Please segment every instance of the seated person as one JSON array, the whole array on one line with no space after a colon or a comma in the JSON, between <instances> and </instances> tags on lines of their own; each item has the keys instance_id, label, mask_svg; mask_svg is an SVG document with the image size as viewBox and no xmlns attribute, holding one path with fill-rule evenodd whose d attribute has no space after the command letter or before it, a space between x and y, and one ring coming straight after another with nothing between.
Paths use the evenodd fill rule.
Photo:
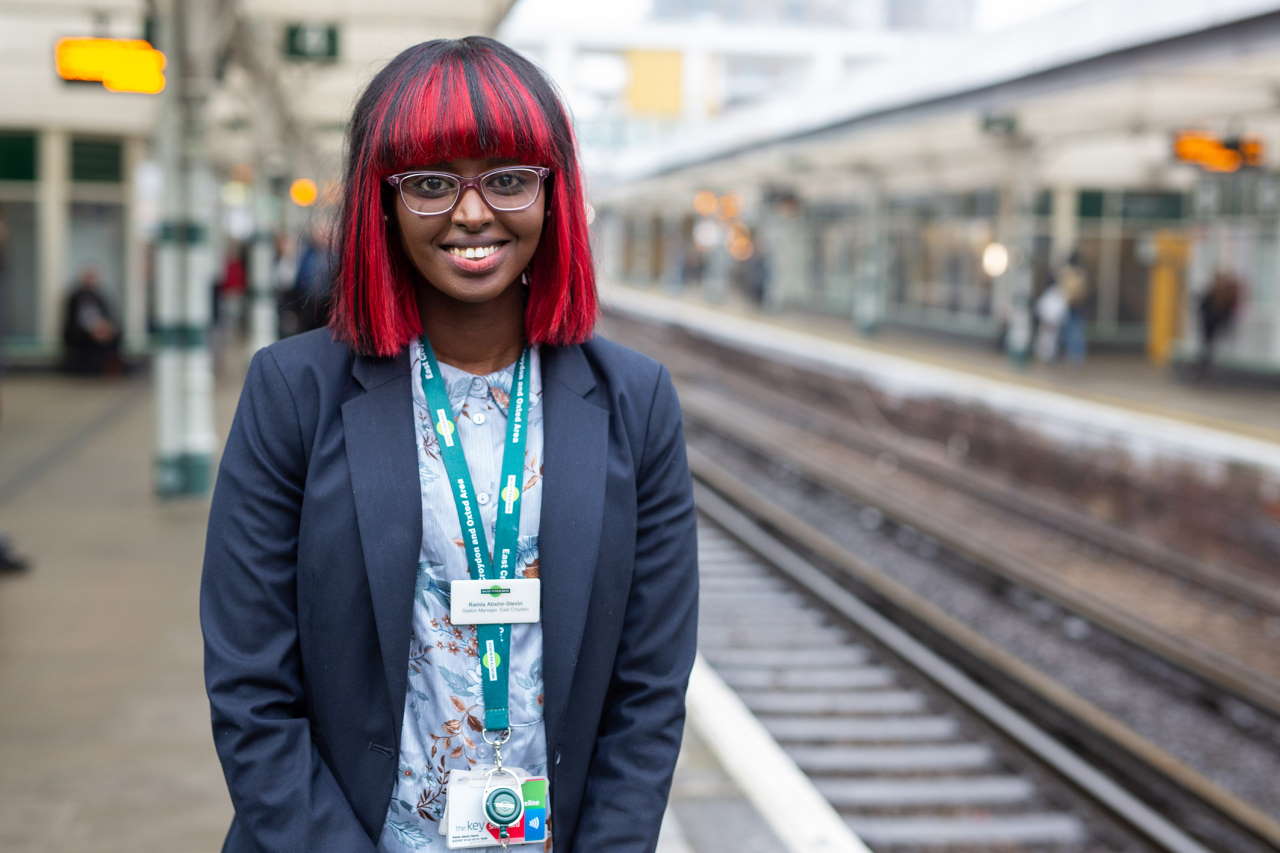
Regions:
<instances>
[{"instance_id":1,"label":"seated person","mask_svg":"<svg viewBox=\"0 0 1280 853\"><path fill-rule=\"evenodd\" d=\"M120 355L121 335L106 298L100 289L100 277L96 268L87 267L80 274L66 300L63 321L64 365L69 372L85 374L119 373L124 369Z\"/></svg>"}]
</instances>

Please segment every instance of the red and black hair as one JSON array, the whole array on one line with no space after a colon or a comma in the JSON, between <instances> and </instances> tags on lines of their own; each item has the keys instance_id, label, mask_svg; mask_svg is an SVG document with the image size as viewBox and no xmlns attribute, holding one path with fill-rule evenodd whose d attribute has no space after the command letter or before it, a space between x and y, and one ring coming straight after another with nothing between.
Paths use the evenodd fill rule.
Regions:
<instances>
[{"instance_id":1,"label":"red and black hair","mask_svg":"<svg viewBox=\"0 0 1280 853\"><path fill-rule=\"evenodd\" d=\"M451 159L502 157L553 169L544 186L547 215L537 249L528 267L529 286L524 329L529 342L561 345L581 342L590 337L598 309L581 176L570 121L550 82L536 66L502 43L484 37L431 40L406 49L374 77L358 101L349 128L344 200L338 230L338 263L330 324L336 335L364 355L393 356L422 331L414 289L419 276L399 243L392 206L395 196L383 179L389 175Z\"/></svg>"}]
</instances>

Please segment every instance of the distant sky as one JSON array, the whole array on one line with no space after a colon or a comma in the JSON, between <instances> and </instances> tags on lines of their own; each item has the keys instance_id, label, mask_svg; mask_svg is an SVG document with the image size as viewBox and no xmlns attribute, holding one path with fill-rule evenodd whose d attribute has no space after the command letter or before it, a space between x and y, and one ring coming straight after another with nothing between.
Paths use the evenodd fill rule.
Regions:
<instances>
[{"instance_id":1,"label":"distant sky","mask_svg":"<svg viewBox=\"0 0 1280 853\"><path fill-rule=\"evenodd\" d=\"M560 0L518 0L508 20L508 25L518 25L521 20L571 20L583 22L594 21L622 26L643 20L650 6L650 0ZM1071 4L1081 0L978 0L978 28L984 30L998 29Z\"/></svg>"}]
</instances>

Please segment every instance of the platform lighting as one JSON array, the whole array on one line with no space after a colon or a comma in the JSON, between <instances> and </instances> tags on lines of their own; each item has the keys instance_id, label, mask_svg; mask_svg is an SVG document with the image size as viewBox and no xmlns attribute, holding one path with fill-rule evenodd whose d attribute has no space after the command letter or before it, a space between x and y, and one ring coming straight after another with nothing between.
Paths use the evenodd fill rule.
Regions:
<instances>
[{"instance_id":1,"label":"platform lighting","mask_svg":"<svg viewBox=\"0 0 1280 853\"><path fill-rule=\"evenodd\" d=\"M741 204L739 196L734 193L727 193L719 198L719 208L720 214L724 219L729 220L735 219L739 216L741 208Z\"/></svg>"},{"instance_id":2,"label":"platform lighting","mask_svg":"<svg viewBox=\"0 0 1280 853\"><path fill-rule=\"evenodd\" d=\"M991 242L985 246L982 253L981 262L984 273L991 278L996 278L1004 274L1009 266L1009 253L1007 248L999 242Z\"/></svg>"},{"instance_id":3,"label":"platform lighting","mask_svg":"<svg viewBox=\"0 0 1280 853\"><path fill-rule=\"evenodd\" d=\"M247 203L249 196L249 188L247 184L238 180L232 180L223 184L221 190L221 196L224 205L228 207L238 207L243 206Z\"/></svg>"},{"instance_id":4,"label":"platform lighting","mask_svg":"<svg viewBox=\"0 0 1280 853\"><path fill-rule=\"evenodd\" d=\"M718 203L716 195L709 190L702 190L695 193L693 200L693 207L696 213L702 216L710 216L714 215L717 209Z\"/></svg>"},{"instance_id":5,"label":"platform lighting","mask_svg":"<svg viewBox=\"0 0 1280 853\"><path fill-rule=\"evenodd\" d=\"M60 38L55 45L55 69L60 78L67 81L98 82L109 91L121 93L156 94L164 90L166 56L145 40L80 37Z\"/></svg>"},{"instance_id":6,"label":"platform lighting","mask_svg":"<svg viewBox=\"0 0 1280 853\"><path fill-rule=\"evenodd\" d=\"M729 247L729 252L732 258L737 261L744 261L749 259L754 253L754 245L750 238L740 235L736 235L730 240Z\"/></svg>"},{"instance_id":7,"label":"platform lighting","mask_svg":"<svg viewBox=\"0 0 1280 853\"><path fill-rule=\"evenodd\" d=\"M699 220L693 227L692 234L695 244L704 251L709 251L721 244L724 239L724 227L714 220L708 218Z\"/></svg>"},{"instance_id":8,"label":"platform lighting","mask_svg":"<svg viewBox=\"0 0 1280 853\"><path fill-rule=\"evenodd\" d=\"M314 204L318 197L318 189L314 180L307 178L298 178L293 181L290 187L289 194L293 203L301 207L308 207Z\"/></svg>"}]
</instances>

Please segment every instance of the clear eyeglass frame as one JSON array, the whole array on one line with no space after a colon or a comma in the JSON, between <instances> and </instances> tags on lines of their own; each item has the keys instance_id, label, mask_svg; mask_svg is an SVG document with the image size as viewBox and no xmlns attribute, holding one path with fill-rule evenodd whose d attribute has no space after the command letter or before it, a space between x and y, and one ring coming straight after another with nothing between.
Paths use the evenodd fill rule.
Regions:
<instances>
[{"instance_id":1,"label":"clear eyeglass frame","mask_svg":"<svg viewBox=\"0 0 1280 853\"><path fill-rule=\"evenodd\" d=\"M385 178L386 182L396 188L402 203L408 211L419 216L438 216L452 212L468 188L474 188L486 205L496 212L508 213L526 209L534 204L541 195L542 186L552 170L548 167L519 165L498 167L471 177L467 177L445 171L429 170L418 170L394 174ZM538 184L532 196L527 202L512 207L496 205L486 192L482 182L498 174L514 171L525 172L536 174ZM456 182L457 186L453 199L446 208L438 211L419 211L405 195L404 184L410 178L436 176L450 179Z\"/></svg>"}]
</instances>

